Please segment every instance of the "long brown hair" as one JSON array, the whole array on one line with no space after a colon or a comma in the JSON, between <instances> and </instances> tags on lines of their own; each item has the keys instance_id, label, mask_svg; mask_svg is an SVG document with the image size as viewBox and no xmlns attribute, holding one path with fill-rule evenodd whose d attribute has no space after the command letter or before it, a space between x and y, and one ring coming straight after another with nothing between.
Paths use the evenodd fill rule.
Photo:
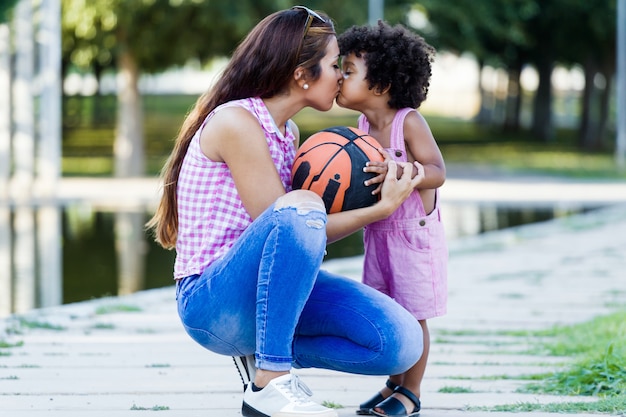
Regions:
<instances>
[{"instance_id":1,"label":"long brown hair","mask_svg":"<svg viewBox=\"0 0 626 417\"><path fill-rule=\"evenodd\" d=\"M147 223L147 227L154 230L155 240L166 249L173 249L176 243L178 227L177 198L177 183L183 161L192 138L210 112L218 106L229 101L252 97L270 98L287 90L296 67L303 67L311 80L317 80L321 73L319 62L324 57L329 38L335 35L333 24L325 14L319 13L324 21L313 17L305 8L295 8L277 12L265 18L252 29L234 52L221 77L211 89L200 96L183 123L177 137L172 151L161 173L163 193L155 213L151 220Z\"/></svg>"}]
</instances>

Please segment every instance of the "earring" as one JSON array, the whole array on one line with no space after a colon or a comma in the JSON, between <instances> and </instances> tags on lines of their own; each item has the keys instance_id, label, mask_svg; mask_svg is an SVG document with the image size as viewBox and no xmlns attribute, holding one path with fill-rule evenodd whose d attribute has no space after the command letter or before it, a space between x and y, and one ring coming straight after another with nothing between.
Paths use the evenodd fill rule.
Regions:
<instances>
[{"instance_id":1,"label":"earring","mask_svg":"<svg viewBox=\"0 0 626 417\"><path fill-rule=\"evenodd\" d=\"M306 82L302 87L304 90L308 90L309 88L309 86Z\"/></svg>"}]
</instances>

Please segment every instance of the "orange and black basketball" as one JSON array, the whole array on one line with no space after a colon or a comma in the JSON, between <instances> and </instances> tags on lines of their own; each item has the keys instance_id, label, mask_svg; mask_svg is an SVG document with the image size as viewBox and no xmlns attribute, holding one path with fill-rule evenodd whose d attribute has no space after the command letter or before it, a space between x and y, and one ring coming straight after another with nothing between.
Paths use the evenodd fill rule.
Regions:
<instances>
[{"instance_id":1,"label":"orange and black basketball","mask_svg":"<svg viewBox=\"0 0 626 417\"><path fill-rule=\"evenodd\" d=\"M352 127L336 126L318 132L309 137L300 147L295 157L292 173L292 189L307 189L313 191L322 197L328 213L332 213L370 206L378 201L378 195L371 195L377 184L365 186L363 182L375 176L375 174L362 172L367 161L383 161L383 156L376 150L382 146L371 136L364 132Z\"/></svg>"}]
</instances>

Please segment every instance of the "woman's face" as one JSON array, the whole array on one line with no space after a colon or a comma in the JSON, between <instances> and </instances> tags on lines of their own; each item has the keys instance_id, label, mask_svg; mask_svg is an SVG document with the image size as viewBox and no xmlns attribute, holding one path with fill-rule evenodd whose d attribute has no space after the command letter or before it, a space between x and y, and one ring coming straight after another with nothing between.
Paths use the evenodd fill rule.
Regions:
<instances>
[{"instance_id":1,"label":"woman's face","mask_svg":"<svg viewBox=\"0 0 626 417\"><path fill-rule=\"evenodd\" d=\"M327 46L325 55L320 62L321 73L319 78L309 84L309 90L307 97L310 101L309 105L317 110L326 111L331 109L334 101L338 94L343 77L339 63L339 49L336 37L332 36Z\"/></svg>"}]
</instances>

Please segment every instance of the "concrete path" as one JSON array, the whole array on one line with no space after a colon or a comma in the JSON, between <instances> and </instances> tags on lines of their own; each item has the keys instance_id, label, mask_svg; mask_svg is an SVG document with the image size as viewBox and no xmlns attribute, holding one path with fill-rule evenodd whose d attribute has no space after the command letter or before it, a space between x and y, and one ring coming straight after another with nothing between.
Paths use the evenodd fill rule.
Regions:
<instances>
[{"instance_id":1,"label":"concrete path","mask_svg":"<svg viewBox=\"0 0 626 417\"><path fill-rule=\"evenodd\" d=\"M422 417L466 416L471 417L499 417L512 414L480 411L479 407L503 404L594 401L594 398L566 397L516 393L516 389L526 384L521 376L554 370L569 362L572 358L533 356L523 353L534 345L529 338L497 334L499 330L544 329L554 325L582 322L626 306L626 206L616 206L582 215L453 241L450 248L449 315L431 321L432 348L422 394L423 408ZM176 315L173 286L126 296L101 299L35 311L0 321L0 417L124 417L155 416L198 417L240 417L241 385L231 359L203 350L184 333ZM344 406L338 411L341 417L353 416L356 406L382 387L384 377L368 377L316 370L297 370L314 392L314 399ZM359 279L361 258L327 261L326 268ZM546 417L549 413L514 413L518 416ZM444 393L465 388L468 393Z\"/></svg>"}]
</instances>

